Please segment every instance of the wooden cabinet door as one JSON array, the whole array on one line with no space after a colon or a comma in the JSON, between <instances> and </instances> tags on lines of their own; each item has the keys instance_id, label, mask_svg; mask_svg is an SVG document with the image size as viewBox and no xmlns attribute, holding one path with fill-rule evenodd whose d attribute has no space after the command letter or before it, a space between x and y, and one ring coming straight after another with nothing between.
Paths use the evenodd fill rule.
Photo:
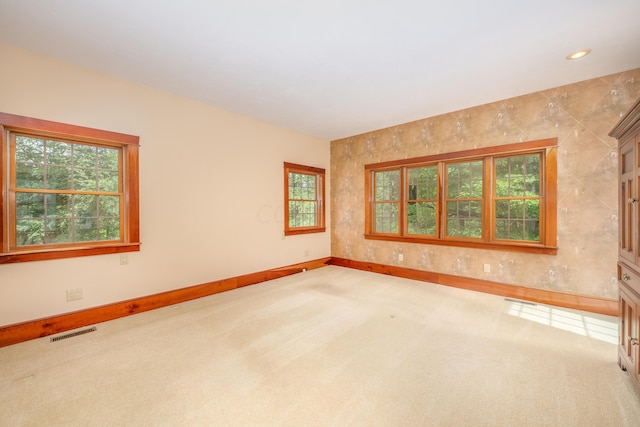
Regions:
<instances>
[{"instance_id":1,"label":"wooden cabinet door","mask_svg":"<svg viewBox=\"0 0 640 427\"><path fill-rule=\"evenodd\" d=\"M634 159L634 173L631 195L627 200L627 204L631 212L631 234L633 250L635 254L635 258L634 262L636 266L640 267L640 194L640 134L637 134L629 143L629 145L633 144L635 148L633 151Z\"/></svg>"},{"instance_id":2,"label":"wooden cabinet door","mask_svg":"<svg viewBox=\"0 0 640 427\"><path fill-rule=\"evenodd\" d=\"M633 311L633 319L632 330L634 331L631 337L629 344L631 348L631 352L634 362L633 366L632 364L633 369L629 369L629 373L638 385L640 385L640 313L640 300L635 300L635 308Z\"/></svg>"},{"instance_id":3,"label":"wooden cabinet door","mask_svg":"<svg viewBox=\"0 0 640 427\"><path fill-rule=\"evenodd\" d=\"M619 308L620 312L619 321L619 363L622 368L627 370L635 382L640 386L640 297L625 284L621 283L619 287ZM623 269L621 275L621 280L625 282L636 282L640 280L640 277L628 273Z\"/></svg>"},{"instance_id":4,"label":"wooden cabinet door","mask_svg":"<svg viewBox=\"0 0 640 427\"><path fill-rule=\"evenodd\" d=\"M637 358L636 351L637 346L633 346L633 338L636 337L635 333L637 329L637 305L632 296L624 287L619 287L619 307L620 311L619 322L619 345L621 361L621 366L631 373L636 371L635 367Z\"/></svg>"},{"instance_id":5,"label":"wooden cabinet door","mask_svg":"<svg viewBox=\"0 0 640 427\"><path fill-rule=\"evenodd\" d=\"M620 146L619 153L620 168L619 191L619 254L620 258L627 261L632 265L637 263L638 252L636 247L637 243L637 203L636 174L635 141L632 140Z\"/></svg>"}]
</instances>

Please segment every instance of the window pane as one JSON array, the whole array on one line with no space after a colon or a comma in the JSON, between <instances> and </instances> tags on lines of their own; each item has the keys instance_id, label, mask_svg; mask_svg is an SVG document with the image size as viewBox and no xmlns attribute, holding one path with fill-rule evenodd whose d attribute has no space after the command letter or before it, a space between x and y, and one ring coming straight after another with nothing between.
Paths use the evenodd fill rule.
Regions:
<instances>
[{"instance_id":1,"label":"window pane","mask_svg":"<svg viewBox=\"0 0 640 427\"><path fill-rule=\"evenodd\" d=\"M46 163L51 165L64 166L68 167L72 166L72 144L64 142L48 140L46 142L46 147L45 151L46 155Z\"/></svg>"},{"instance_id":2,"label":"window pane","mask_svg":"<svg viewBox=\"0 0 640 427\"><path fill-rule=\"evenodd\" d=\"M31 163L16 163L16 188L31 188L44 189L44 165Z\"/></svg>"},{"instance_id":3,"label":"window pane","mask_svg":"<svg viewBox=\"0 0 640 427\"><path fill-rule=\"evenodd\" d=\"M97 147L79 144L74 144L73 150L74 166L78 168L83 168L96 169L97 165Z\"/></svg>"},{"instance_id":4,"label":"window pane","mask_svg":"<svg viewBox=\"0 0 640 427\"><path fill-rule=\"evenodd\" d=\"M97 147L98 164L98 168L103 170L116 171L119 169L118 163L118 155L119 151L118 149L114 149L102 147Z\"/></svg>"},{"instance_id":5,"label":"window pane","mask_svg":"<svg viewBox=\"0 0 640 427\"><path fill-rule=\"evenodd\" d=\"M530 241L540 241L539 220L526 220L525 222L524 239Z\"/></svg>"},{"instance_id":6,"label":"window pane","mask_svg":"<svg viewBox=\"0 0 640 427\"><path fill-rule=\"evenodd\" d=\"M40 139L17 135L16 138L16 162L21 163L33 163L44 164L44 140Z\"/></svg>"},{"instance_id":7,"label":"window pane","mask_svg":"<svg viewBox=\"0 0 640 427\"><path fill-rule=\"evenodd\" d=\"M449 164L447 166L447 198L481 198L483 193L482 159L477 161Z\"/></svg>"},{"instance_id":8,"label":"window pane","mask_svg":"<svg viewBox=\"0 0 640 427\"><path fill-rule=\"evenodd\" d=\"M436 233L436 202L410 202L407 206L407 210L408 222L407 226L408 230L408 234L435 235Z\"/></svg>"},{"instance_id":9,"label":"window pane","mask_svg":"<svg viewBox=\"0 0 640 427\"><path fill-rule=\"evenodd\" d=\"M316 226L316 202L312 201L311 202L303 201L289 201L289 227L301 227Z\"/></svg>"},{"instance_id":10,"label":"window pane","mask_svg":"<svg viewBox=\"0 0 640 427\"><path fill-rule=\"evenodd\" d=\"M109 240L120 240L120 196L70 195L66 194L16 193L17 224L16 243L19 246L45 244L57 244L78 241Z\"/></svg>"},{"instance_id":11,"label":"window pane","mask_svg":"<svg viewBox=\"0 0 640 427\"><path fill-rule=\"evenodd\" d=\"M507 200L497 200L495 204L495 218L498 219L508 219L509 217L509 201Z\"/></svg>"},{"instance_id":12,"label":"window pane","mask_svg":"<svg viewBox=\"0 0 640 427\"><path fill-rule=\"evenodd\" d=\"M400 188L400 170L393 170L395 171L375 172L375 197L376 201L395 200L399 200Z\"/></svg>"},{"instance_id":13,"label":"window pane","mask_svg":"<svg viewBox=\"0 0 640 427\"><path fill-rule=\"evenodd\" d=\"M64 243L71 242L70 223L70 219L61 217L62 218L57 218L47 219L46 223L45 238L45 243L50 244Z\"/></svg>"},{"instance_id":14,"label":"window pane","mask_svg":"<svg viewBox=\"0 0 640 427\"><path fill-rule=\"evenodd\" d=\"M539 225L540 221L540 194L541 170L540 165L543 157L539 154L532 154L500 158L495 161L496 171L495 194L503 199L495 201L496 219L495 237L499 239L535 241L540 241Z\"/></svg>"},{"instance_id":15,"label":"window pane","mask_svg":"<svg viewBox=\"0 0 640 427\"><path fill-rule=\"evenodd\" d=\"M540 216L539 208L540 208L540 199L532 199L525 202L525 219L532 220L538 220Z\"/></svg>"},{"instance_id":16,"label":"window pane","mask_svg":"<svg viewBox=\"0 0 640 427\"><path fill-rule=\"evenodd\" d=\"M74 209L74 216L79 217L97 217L97 196L91 195L76 195L73 197Z\"/></svg>"},{"instance_id":17,"label":"window pane","mask_svg":"<svg viewBox=\"0 0 640 427\"><path fill-rule=\"evenodd\" d=\"M41 193L16 193L16 219L30 219L43 218L45 213L45 196Z\"/></svg>"},{"instance_id":18,"label":"window pane","mask_svg":"<svg viewBox=\"0 0 640 427\"><path fill-rule=\"evenodd\" d=\"M118 192L119 179L119 175L117 170L115 171L98 171L98 191L103 192Z\"/></svg>"},{"instance_id":19,"label":"window pane","mask_svg":"<svg viewBox=\"0 0 640 427\"><path fill-rule=\"evenodd\" d=\"M482 235L482 214L481 216L482 205L482 201L449 201L446 208L447 216L447 230L446 235L450 236L480 238Z\"/></svg>"},{"instance_id":20,"label":"window pane","mask_svg":"<svg viewBox=\"0 0 640 427\"><path fill-rule=\"evenodd\" d=\"M383 233L398 233L399 228L398 225L398 203L377 203L375 207L375 231Z\"/></svg>"},{"instance_id":21,"label":"window pane","mask_svg":"<svg viewBox=\"0 0 640 427\"><path fill-rule=\"evenodd\" d=\"M79 218L74 220L74 225L75 237L74 241L78 242L85 241L95 241L99 240L98 229L97 225L98 221L94 218Z\"/></svg>"},{"instance_id":22,"label":"window pane","mask_svg":"<svg viewBox=\"0 0 640 427\"><path fill-rule=\"evenodd\" d=\"M46 197L47 217L70 217L72 214L72 196L67 194L47 194Z\"/></svg>"},{"instance_id":23,"label":"window pane","mask_svg":"<svg viewBox=\"0 0 640 427\"><path fill-rule=\"evenodd\" d=\"M46 179L45 177L46 184L45 188L53 190L68 190L72 188L71 181L72 181L71 172L71 168L65 167L55 166L51 165L46 167Z\"/></svg>"},{"instance_id":24,"label":"window pane","mask_svg":"<svg viewBox=\"0 0 640 427\"><path fill-rule=\"evenodd\" d=\"M541 155L531 155L525 157L525 196L539 196L541 193L540 189L541 175L541 170L540 166L541 162Z\"/></svg>"},{"instance_id":25,"label":"window pane","mask_svg":"<svg viewBox=\"0 0 640 427\"><path fill-rule=\"evenodd\" d=\"M95 169L79 168L74 168L73 173L74 178L73 180L74 184L73 189L80 191L97 191L97 172Z\"/></svg>"},{"instance_id":26,"label":"window pane","mask_svg":"<svg viewBox=\"0 0 640 427\"><path fill-rule=\"evenodd\" d=\"M116 217L116 218L120 216L120 196L99 196L98 199L99 216L102 217Z\"/></svg>"},{"instance_id":27,"label":"window pane","mask_svg":"<svg viewBox=\"0 0 640 427\"><path fill-rule=\"evenodd\" d=\"M434 200L437 196L437 166L430 166L428 167L412 168L408 170L408 187L409 189L408 200Z\"/></svg>"},{"instance_id":28,"label":"window pane","mask_svg":"<svg viewBox=\"0 0 640 427\"><path fill-rule=\"evenodd\" d=\"M114 218L100 219L99 236L99 240L120 240L120 223L118 218Z\"/></svg>"},{"instance_id":29,"label":"window pane","mask_svg":"<svg viewBox=\"0 0 640 427\"><path fill-rule=\"evenodd\" d=\"M496 177L495 188L497 197L512 197L535 196L540 195L540 167L541 157L538 153L533 155L509 157L496 159L495 163L496 167Z\"/></svg>"},{"instance_id":30,"label":"window pane","mask_svg":"<svg viewBox=\"0 0 640 427\"><path fill-rule=\"evenodd\" d=\"M509 238L515 240L523 240L524 236L524 221L520 220L508 220L509 234Z\"/></svg>"},{"instance_id":31,"label":"window pane","mask_svg":"<svg viewBox=\"0 0 640 427\"><path fill-rule=\"evenodd\" d=\"M25 219L23 220L16 220L16 242L18 246L35 245L44 243L44 219Z\"/></svg>"},{"instance_id":32,"label":"window pane","mask_svg":"<svg viewBox=\"0 0 640 427\"><path fill-rule=\"evenodd\" d=\"M540 203L539 199L523 200L518 199L514 200L500 200L496 201L496 228L495 233L497 239L521 240L536 241L540 241L539 226L539 209Z\"/></svg>"},{"instance_id":33,"label":"window pane","mask_svg":"<svg viewBox=\"0 0 640 427\"><path fill-rule=\"evenodd\" d=\"M316 179L315 175L304 174L291 172L288 174L289 184L288 190L289 192L289 199L302 200L316 200Z\"/></svg>"}]
</instances>

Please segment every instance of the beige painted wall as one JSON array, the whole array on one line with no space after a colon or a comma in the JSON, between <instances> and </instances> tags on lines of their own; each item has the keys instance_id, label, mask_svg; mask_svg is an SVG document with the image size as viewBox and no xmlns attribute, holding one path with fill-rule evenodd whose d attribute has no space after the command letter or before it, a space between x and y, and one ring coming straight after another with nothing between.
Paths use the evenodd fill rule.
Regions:
<instances>
[{"instance_id":1,"label":"beige painted wall","mask_svg":"<svg viewBox=\"0 0 640 427\"><path fill-rule=\"evenodd\" d=\"M617 222L617 144L607 134L640 95L640 69L622 73L463 110L331 142L332 236L332 256L444 273L536 288L548 289L586 295L616 298ZM538 255L431 245L364 240L364 164L373 163L545 138L557 137L559 141L558 162L558 239L559 251L557 255ZM483 263L491 264L491 273L483 273ZM404 262L398 262L398 253L404 253Z\"/></svg>"},{"instance_id":2,"label":"beige painted wall","mask_svg":"<svg viewBox=\"0 0 640 427\"><path fill-rule=\"evenodd\" d=\"M71 259L0 265L0 325L11 324L234 276L330 256L330 232L283 238L283 161L326 168L329 179L329 142L301 134L170 94L95 72L70 64L0 44L0 111L9 113L132 134L140 135L141 253L129 253L129 265L121 266L118 254ZM84 300L66 303L66 289L83 288Z\"/></svg>"}]
</instances>

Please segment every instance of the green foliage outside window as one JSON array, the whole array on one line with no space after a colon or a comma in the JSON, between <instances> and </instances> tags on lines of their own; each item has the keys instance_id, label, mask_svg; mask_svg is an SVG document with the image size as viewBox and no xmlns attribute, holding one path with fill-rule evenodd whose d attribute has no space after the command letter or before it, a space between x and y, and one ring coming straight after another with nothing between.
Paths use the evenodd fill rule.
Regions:
<instances>
[{"instance_id":1,"label":"green foliage outside window","mask_svg":"<svg viewBox=\"0 0 640 427\"><path fill-rule=\"evenodd\" d=\"M448 236L476 238L482 237L482 208L483 186L483 160L475 160L467 162L453 163L447 165L447 178L446 231Z\"/></svg>"},{"instance_id":2,"label":"green foliage outside window","mask_svg":"<svg viewBox=\"0 0 640 427\"><path fill-rule=\"evenodd\" d=\"M366 208L365 213L365 238L371 239L517 251L547 254L556 254L557 188L557 137L498 146L476 148L457 152L437 153L409 159L387 161L365 165Z\"/></svg>"},{"instance_id":3,"label":"green foliage outside window","mask_svg":"<svg viewBox=\"0 0 640 427\"><path fill-rule=\"evenodd\" d=\"M540 241L540 216L541 172L541 158L539 154L499 158L495 160L496 177L495 182L495 214L496 238L501 239L535 241Z\"/></svg>"},{"instance_id":4,"label":"green foliage outside window","mask_svg":"<svg viewBox=\"0 0 640 427\"><path fill-rule=\"evenodd\" d=\"M289 227L304 227L317 225L317 189L316 176L314 175L293 172L289 172L288 177L289 223Z\"/></svg>"},{"instance_id":5,"label":"green foliage outside window","mask_svg":"<svg viewBox=\"0 0 640 427\"><path fill-rule=\"evenodd\" d=\"M408 169L407 222L407 234L426 235L434 236L437 231L437 214L438 180L437 165L413 168Z\"/></svg>"},{"instance_id":6,"label":"green foliage outside window","mask_svg":"<svg viewBox=\"0 0 640 427\"><path fill-rule=\"evenodd\" d=\"M16 135L15 139L16 233L16 246L24 246L75 242L120 240L121 198L120 191L119 149Z\"/></svg>"},{"instance_id":7,"label":"green foliage outside window","mask_svg":"<svg viewBox=\"0 0 640 427\"><path fill-rule=\"evenodd\" d=\"M399 209L400 187L400 170L394 170L392 171L383 171L375 173L375 207L374 211L375 221L375 231L382 233L397 233L399 228L398 217Z\"/></svg>"}]
</instances>

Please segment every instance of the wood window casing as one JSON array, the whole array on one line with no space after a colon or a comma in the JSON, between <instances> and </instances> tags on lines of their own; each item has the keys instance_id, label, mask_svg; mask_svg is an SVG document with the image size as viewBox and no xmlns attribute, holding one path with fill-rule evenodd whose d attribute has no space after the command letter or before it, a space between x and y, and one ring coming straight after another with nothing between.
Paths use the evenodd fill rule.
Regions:
<instances>
[{"instance_id":1,"label":"wood window casing","mask_svg":"<svg viewBox=\"0 0 640 427\"><path fill-rule=\"evenodd\" d=\"M284 236L324 232L326 231L325 220L325 169L297 164L284 162ZM297 196L294 188L295 184L293 179L295 175L304 178L313 184L313 189L303 196ZM308 206L312 208L312 212L304 213L308 217L304 224L298 224L296 220L297 216L293 210L302 206Z\"/></svg>"},{"instance_id":2,"label":"wood window casing","mask_svg":"<svg viewBox=\"0 0 640 427\"><path fill-rule=\"evenodd\" d=\"M427 156L365 165L365 238L369 239L431 244L536 253L547 254L557 254L557 228L557 138L548 139ZM496 237L496 200L501 198L495 196L495 159L525 155L539 155L541 159L540 170L540 196L522 196L515 199L524 200L539 199L539 241L501 239ZM448 235L446 203L449 199L446 194L447 182L447 166L471 161L482 161L482 198L470 197L459 199L464 201L480 200L482 205L481 214L481 235L477 237ZM409 169L434 165L438 172L437 182L438 190L436 208L436 233L432 236L408 233L407 222L407 206L411 200L406 181ZM375 201L376 177L380 172L399 171L400 191L397 232L380 232L376 231Z\"/></svg>"},{"instance_id":3,"label":"wood window casing","mask_svg":"<svg viewBox=\"0 0 640 427\"><path fill-rule=\"evenodd\" d=\"M0 227L0 264L31 261L67 258L92 255L138 251L140 246L139 211L139 137L125 134L26 117L0 112L0 208L2 223ZM30 193L80 195L97 194L119 197L119 232L117 238L108 238L104 240L74 241L62 243L26 244L20 246L16 241L16 193L26 194ZM30 190L16 187L16 154L15 150L17 137L46 139L58 143L66 143L76 146L104 148L118 153L118 189L110 192L103 193L66 190L57 191L45 189Z\"/></svg>"}]
</instances>

